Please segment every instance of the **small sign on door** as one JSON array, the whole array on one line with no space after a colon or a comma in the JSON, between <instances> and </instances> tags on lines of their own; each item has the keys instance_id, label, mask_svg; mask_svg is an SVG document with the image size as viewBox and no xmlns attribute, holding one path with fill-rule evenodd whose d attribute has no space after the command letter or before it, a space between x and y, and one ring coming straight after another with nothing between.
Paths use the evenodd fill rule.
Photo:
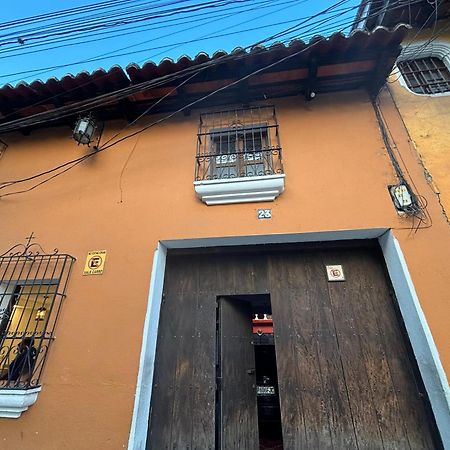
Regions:
<instances>
[{"instance_id":1,"label":"small sign on door","mask_svg":"<svg viewBox=\"0 0 450 450\"><path fill-rule=\"evenodd\" d=\"M327 273L328 281L345 281L345 278L343 270L342 265L327 265L326 268Z\"/></svg>"}]
</instances>

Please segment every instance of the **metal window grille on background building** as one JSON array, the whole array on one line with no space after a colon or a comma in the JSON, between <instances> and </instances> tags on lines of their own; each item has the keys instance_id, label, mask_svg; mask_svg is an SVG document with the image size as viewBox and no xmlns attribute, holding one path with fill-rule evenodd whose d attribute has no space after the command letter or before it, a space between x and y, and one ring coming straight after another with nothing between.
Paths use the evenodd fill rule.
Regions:
<instances>
[{"instance_id":1,"label":"metal window grille on background building","mask_svg":"<svg viewBox=\"0 0 450 450\"><path fill-rule=\"evenodd\" d=\"M406 82L408 87L414 92L418 94L435 94L439 93L450 92L450 74L449 70L441 59L434 57L427 57L418 59L401 61L397 64Z\"/></svg>"},{"instance_id":2,"label":"metal window grille on background building","mask_svg":"<svg viewBox=\"0 0 450 450\"><path fill-rule=\"evenodd\" d=\"M282 159L278 126L274 106L258 106L253 107L201 114L198 134L195 179L200 180L222 179L244 177L250 177L279 174L283 172Z\"/></svg>"},{"instance_id":3,"label":"metal window grille on background building","mask_svg":"<svg viewBox=\"0 0 450 450\"><path fill-rule=\"evenodd\" d=\"M42 372L54 334L55 327L65 295L68 278L75 258L66 254L59 254L57 250L49 254L44 252L37 243L30 244L31 236L25 244L18 244L0 256L0 389L27 389L39 386Z\"/></svg>"}]
</instances>

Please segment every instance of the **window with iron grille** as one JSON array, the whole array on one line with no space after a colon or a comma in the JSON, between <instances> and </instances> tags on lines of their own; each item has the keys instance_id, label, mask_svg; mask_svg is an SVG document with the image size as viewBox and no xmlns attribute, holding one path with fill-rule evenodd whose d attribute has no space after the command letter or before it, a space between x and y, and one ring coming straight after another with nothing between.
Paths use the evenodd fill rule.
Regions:
<instances>
[{"instance_id":1,"label":"window with iron grille","mask_svg":"<svg viewBox=\"0 0 450 450\"><path fill-rule=\"evenodd\" d=\"M66 285L74 258L66 254L60 254L56 249L52 254L45 253L39 245L30 243L31 237L25 245L17 245L0 256L0 389L28 389L40 386L41 375L48 353L49 348L54 338L54 331L65 294Z\"/></svg>"},{"instance_id":2,"label":"window with iron grille","mask_svg":"<svg viewBox=\"0 0 450 450\"><path fill-rule=\"evenodd\" d=\"M245 177L258 177L283 173L283 169L277 121L274 106L258 106L249 108L244 108L201 114L200 119L196 160L196 181Z\"/></svg>"},{"instance_id":3,"label":"window with iron grille","mask_svg":"<svg viewBox=\"0 0 450 450\"><path fill-rule=\"evenodd\" d=\"M450 92L450 74L449 70L445 64L440 58L434 57L422 58L402 61L398 63L398 67L409 88L414 92L418 94L434 94Z\"/></svg>"}]
</instances>

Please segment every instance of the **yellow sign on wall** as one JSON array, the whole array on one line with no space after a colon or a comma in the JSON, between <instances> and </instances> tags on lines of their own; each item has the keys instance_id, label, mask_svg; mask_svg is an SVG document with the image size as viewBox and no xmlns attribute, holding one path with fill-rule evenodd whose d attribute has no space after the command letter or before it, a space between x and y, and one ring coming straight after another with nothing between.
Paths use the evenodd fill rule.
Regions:
<instances>
[{"instance_id":1,"label":"yellow sign on wall","mask_svg":"<svg viewBox=\"0 0 450 450\"><path fill-rule=\"evenodd\" d=\"M84 270L83 275L98 275L103 273L106 257L106 250L100 250L98 251L90 251L87 256Z\"/></svg>"}]
</instances>

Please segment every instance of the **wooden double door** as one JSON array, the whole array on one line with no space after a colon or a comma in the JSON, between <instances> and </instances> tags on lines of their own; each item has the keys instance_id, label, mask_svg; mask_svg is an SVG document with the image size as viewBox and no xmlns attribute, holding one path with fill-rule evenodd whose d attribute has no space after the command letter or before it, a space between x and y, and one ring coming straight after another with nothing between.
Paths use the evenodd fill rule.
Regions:
<instances>
[{"instance_id":1,"label":"wooden double door","mask_svg":"<svg viewBox=\"0 0 450 450\"><path fill-rule=\"evenodd\" d=\"M433 449L441 446L434 422L401 321L378 247L374 244L365 246L349 242L340 247L324 248L317 246L269 246L250 248L226 248L200 252L179 251L168 254L159 327L147 445L147 449L255 450L260 448L257 416L251 322L252 296L264 296L270 299L273 320L283 445L283 449ZM326 267L331 265L341 265L346 281L329 281Z\"/></svg>"}]
</instances>

